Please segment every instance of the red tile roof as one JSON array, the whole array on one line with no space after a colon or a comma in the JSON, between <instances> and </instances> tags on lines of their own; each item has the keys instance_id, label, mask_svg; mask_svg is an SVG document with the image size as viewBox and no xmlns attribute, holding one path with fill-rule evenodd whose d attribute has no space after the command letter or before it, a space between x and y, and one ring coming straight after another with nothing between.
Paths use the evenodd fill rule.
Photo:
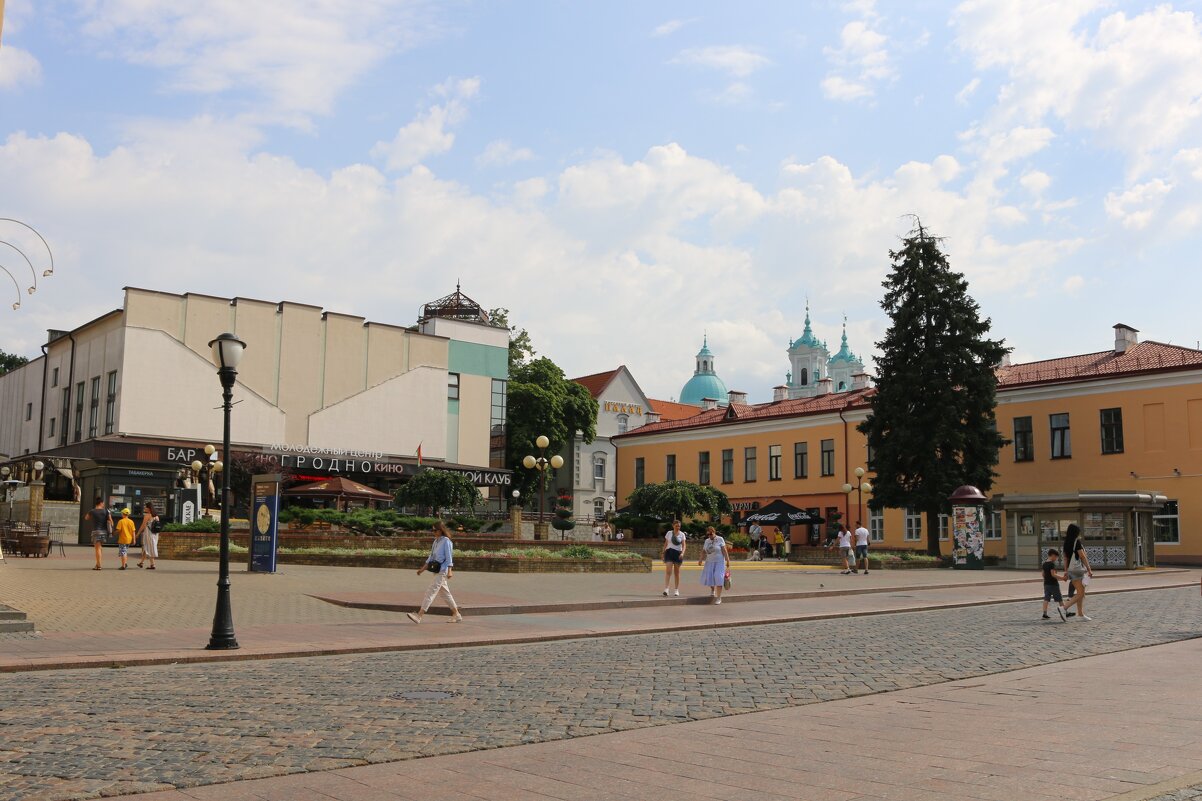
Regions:
<instances>
[{"instance_id":1,"label":"red tile roof","mask_svg":"<svg viewBox=\"0 0 1202 801\"><path fill-rule=\"evenodd\" d=\"M671 421L689 418L701 413L701 408L697 406L656 399L648 399L651 406L652 411L659 414L662 421Z\"/></svg>"},{"instance_id":2,"label":"red tile roof","mask_svg":"<svg viewBox=\"0 0 1202 801\"><path fill-rule=\"evenodd\" d=\"M1113 350L1014 365L998 368L999 390L1042 384L1084 381L1143 373L1162 372L1202 368L1202 351L1146 340L1133 346L1123 353L1117 354Z\"/></svg>"},{"instance_id":3,"label":"red tile roof","mask_svg":"<svg viewBox=\"0 0 1202 801\"><path fill-rule=\"evenodd\" d=\"M801 416L826 413L842 409L865 408L869 406L868 400L875 391L872 387L824 395L811 398L785 400L753 405L735 404L701 412L685 419L669 420L648 424L627 433L615 436L614 439L640 436L664 432L731 424L753 420Z\"/></svg>"},{"instance_id":4,"label":"red tile roof","mask_svg":"<svg viewBox=\"0 0 1202 801\"><path fill-rule=\"evenodd\" d=\"M616 369L572 379L571 380L584 386L592 395L595 399L598 398L608 385L622 368L621 366Z\"/></svg>"}]
</instances>

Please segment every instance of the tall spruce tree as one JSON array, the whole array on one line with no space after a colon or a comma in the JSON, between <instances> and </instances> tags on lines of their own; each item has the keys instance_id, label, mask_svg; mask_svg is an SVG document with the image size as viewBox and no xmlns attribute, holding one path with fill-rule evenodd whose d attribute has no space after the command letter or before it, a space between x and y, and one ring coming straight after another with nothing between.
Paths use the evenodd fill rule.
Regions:
<instances>
[{"instance_id":1,"label":"tall spruce tree","mask_svg":"<svg viewBox=\"0 0 1202 801\"><path fill-rule=\"evenodd\" d=\"M996 431L996 367L1008 351L1001 340L989 340L990 319L982 319L962 274L953 272L940 246L942 239L931 235L917 218L901 249L889 253L894 268L883 284L886 291L881 304L892 320L884 339L876 344L883 354L877 359L878 373L870 416L857 429L867 436L875 477L871 508L912 508L926 514L928 553L940 554L938 515L948 506L947 498L958 486L970 484L986 492L992 487L1000 447L1007 441Z\"/></svg>"}]
</instances>

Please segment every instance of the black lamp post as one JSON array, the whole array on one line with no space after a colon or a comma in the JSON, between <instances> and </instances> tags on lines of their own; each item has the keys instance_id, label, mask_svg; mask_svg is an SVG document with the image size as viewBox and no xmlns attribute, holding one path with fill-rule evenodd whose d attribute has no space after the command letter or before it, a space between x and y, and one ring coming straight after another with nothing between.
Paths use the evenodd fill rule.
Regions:
<instances>
[{"instance_id":1,"label":"black lamp post","mask_svg":"<svg viewBox=\"0 0 1202 801\"><path fill-rule=\"evenodd\" d=\"M862 480L867 471L862 467L856 467L854 471L857 483L855 486L849 483L842 484L842 489L848 496L848 502L852 491L856 492L857 496L857 521L862 521L862 496L863 492L871 492L872 486L869 482ZM849 524L847 530L851 530ZM848 516L850 525L850 514Z\"/></svg>"},{"instance_id":2,"label":"black lamp post","mask_svg":"<svg viewBox=\"0 0 1202 801\"><path fill-rule=\"evenodd\" d=\"M540 476L539 522L536 526L536 539L537 537L537 525L544 525L545 488L546 472L548 468L557 469L563 466L564 460L559 454L555 454L548 459L544 454L550 443L548 437L540 435L536 440L536 445L540 451L539 457L528 455L524 458L522 464L528 469L538 469Z\"/></svg>"},{"instance_id":3,"label":"black lamp post","mask_svg":"<svg viewBox=\"0 0 1202 801\"><path fill-rule=\"evenodd\" d=\"M240 648L234 635L230 594L229 563L229 515L230 511L229 494L229 471L221 470L221 526L218 591L215 613L210 641L206 647L210 650L231 650ZM223 333L209 343L218 372L223 391L223 454L228 460L230 449L230 419L232 404L232 392L237 376L236 368L247 345L231 333Z\"/></svg>"}]
</instances>

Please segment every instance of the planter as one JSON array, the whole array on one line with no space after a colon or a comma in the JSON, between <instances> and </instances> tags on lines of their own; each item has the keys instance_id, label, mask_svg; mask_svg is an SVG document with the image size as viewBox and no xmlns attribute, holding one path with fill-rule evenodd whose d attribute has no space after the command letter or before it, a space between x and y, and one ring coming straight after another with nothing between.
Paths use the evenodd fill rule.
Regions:
<instances>
[{"instance_id":1,"label":"planter","mask_svg":"<svg viewBox=\"0 0 1202 801\"><path fill-rule=\"evenodd\" d=\"M48 536L35 535L29 534L22 534L20 538L20 549L22 556L48 557L50 548L50 540Z\"/></svg>"},{"instance_id":2,"label":"planter","mask_svg":"<svg viewBox=\"0 0 1202 801\"><path fill-rule=\"evenodd\" d=\"M645 559L611 560L571 559L538 559L492 556L486 557L455 557L454 569L467 572L531 573L651 573L651 563ZM417 570L425 561L425 557L346 554L292 554L280 553L278 561L282 564L292 564L403 569ZM194 561L216 561L219 556L215 553L193 551L175 554L172 558ZM231 563L237 564L246 560L246 554L231 554Z\"/></svg>"}]
</instances>

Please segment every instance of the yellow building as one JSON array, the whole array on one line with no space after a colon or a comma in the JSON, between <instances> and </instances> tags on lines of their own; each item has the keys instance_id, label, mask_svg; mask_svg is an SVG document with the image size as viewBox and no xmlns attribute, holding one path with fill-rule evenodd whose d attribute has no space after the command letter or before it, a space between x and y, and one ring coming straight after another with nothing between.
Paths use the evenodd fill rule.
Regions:
<instances>
[{"instance_id":1,"label":"yellow building","mask_svg":"<svg viewBox=\"0 0 1202 801\"><path fill-rule=\"evenodd\" d=\"M1120 563L1118 549L1126 541L1125 564L1151 562L1153 538L1158 562L1202 564L1202 351L1153 342L1139 343L1135 329L1118 324L1113 349L1028 364L999 366L998 429L1012 442L1001 450L986 527L986 553L1023 566L1038 560L1039 551L1060 538L1068 521L1115 541L1100 546L1098 562ZM851 525L862 519L877 544L892 547L923 547L926 520L911 510L868 511L869 493L843 488L858 485L856 467L868 468L866 440L855 428L869 413L872 389L857 375L851 391L836 393L824 386L815 397L791 400L778 388L772 403L750 405L733 393L729 407L713 407L690 419L653 423L617 437L618 497L624 500L637 485L674 478L711 484L731 497L735 520L778 498L831 519L834 512ZM794 544L817 543L824 535L817 528L790 532Z\"/></svg>"}]
</instances>

